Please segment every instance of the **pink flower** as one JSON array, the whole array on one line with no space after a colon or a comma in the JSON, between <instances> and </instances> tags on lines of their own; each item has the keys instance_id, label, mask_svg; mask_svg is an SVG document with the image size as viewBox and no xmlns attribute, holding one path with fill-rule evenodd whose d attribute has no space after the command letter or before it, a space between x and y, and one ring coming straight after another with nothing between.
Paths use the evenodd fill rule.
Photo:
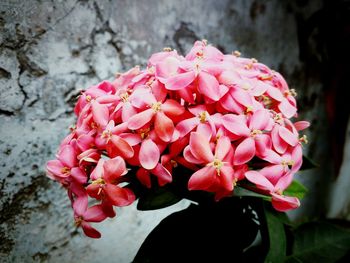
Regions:
<instances>
[{"instance_id":1,"label":"pink flower","mask_svg":"<svg viewBox=\"0 0 350 263\"><path fill-rule=\"evenodd\" d=\"M135 199L133 192L129 189L120 187L117 184L123 181L122 176L126 174L127 172L124 160L119 156L112 159L105 161L101 158L91 175L92 182L87 188L87 193L92 197L98 200L107 201L111 204L117 206L126 206L131 204Z\"/></svg>"},{"instance_id":2,"label":"pink flower","mask_svg":"<svg viewBox=\"0 0 350 263\"><path fill-rule=\"evenodd\" d=\"M244 116L240 116L229 114L223 116L222 121L224 127L229 131L237 136L244 138L237 146L235 151L234 158L234 165L240 165L246 163L252 159L256 155L260 156L264 156L267 149L270 148L270 144L271 144L269 136L263 133L265 129L269 129L270 117L269 112L264 109L255 111L252 116L246 121Z\"/></svg>"},{"instance_id":3,"label":"pink flower","mask_svg":"<svg viewBox=\"0 0 350 263\"><path fill-rule=\"evenodd\" d=\"M100 222L106 219L107 216L104 211L102 205L95 205L91 207L88 208L88 199L87 195L86 195L78 197L73 204L75 223L77 227L81 226L86 236L93 238L100 238L101 234L94 228L88 223L92 222Z\"/></svg>"},{"instance_id":4,"label":"pink flower","mask_svg":"<svg viewBox=\"0 0 350 263\"><path fill-rule=\"evenodd\" d=\"M246 178L251 182L255 184L258 188L269 192L272 197L272 204L275 209L282 212L299 207L300 205L298 198L294 197L284 196L283 191L289 186L292 181L293 177L293 173L288 173L280 178L276 183L277 184L272 184L269 180L260 173L256 171L249 171L245 173Z\"/></svg>"},{"instance_id":5,"label":"pink flower","mask_svg":"<svg viewBox=\"0 0 350 263\"><path fill-rule=\"evenodd\" d=\"M191 132L189 146L186 147L184 151L184 156L187 161L205 166L192 175L188 183L188 188L191 190L207 190L215 184L218 184L228 191L233 191L234 171L231 162L232 155L230 153L232 149L230 140L226 137L223 136L218 139L215 148L215 154L212 153L211 147L206 137L197 132Z\"/></svg>"}]
</instances>

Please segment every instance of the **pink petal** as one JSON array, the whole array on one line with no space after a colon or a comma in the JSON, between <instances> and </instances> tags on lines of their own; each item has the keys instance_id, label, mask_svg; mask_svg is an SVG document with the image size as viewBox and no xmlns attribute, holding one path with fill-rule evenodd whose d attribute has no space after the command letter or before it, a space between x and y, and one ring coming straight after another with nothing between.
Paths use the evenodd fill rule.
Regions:
<instances>
[{"instance_id":1,"label":"pink petal","mask_svg":"<svg viewBox=\"0 0 350 263\"><path fill-rule=\"evenodd\" d=\"M158 182L159 186L163 186L168 183L172 182L172 176L170 172L162 165L158 163L156 167L152 170L152 174L153 174L158 177Z\"/></svg>"},{"instance_id":2,"label":"pink petal","mask_svg":"<svg viewBox=\"0 0 350 263\"><path fill-rule=\"evenodd\" d=\"M193 118L186 119L182 121L181 121L177 124L176 129L177 130L180 132L180 136L183 137L186 135L196 127L199 123L200 122L198 118L197 117L193 117Z\"/></svg>"},{"instance_id":3,"label":"pink petal","mask_svg":"<svg viewBox=\"0 0 350 263\"><path fill-rule=\"evenodd\" d=\"M293 149L292 154L292 159L294 162L293 166L292 167L291 172L294 173L298 171L302 165L303 158L302 153L302 146L299 144Z\"/></svg>"},{"instance_id":4,"label":"pink petal","mask_svg":"<svg viewBox=\"0 0 350 263\"><path fill-rule=\"evenodd\" d=\"M242 120L242 118L236 115L232 114L227 114L223 116L222 121L223 126L229 131L234 134L240 136L249 136L250 134L250 130L247 126Z\"/></svg>"},{"instance_id":5,"label":"pink petal","mask_svg":"<svg viewBox=\"0 0 350 263\"><path fill-rule=\"evenodd\" d=\"M135 115L129 119L128 124L128 128L132 130L136 130L142 127L146 124L150 122L155 114L154 110L152 109L148 109L146 110L141 112Z\"/></svg>"},{"instance_id":6,"label":"pink petal","mask_svg":"<svg viewBox=\"0 0 350 263\"><path fill-rule=\"evenodd\" d=\"M288 100L284 99L278 106L279 110L288 118L292 118L296 113L297 109L288 102Z\"/></svg>"},{"instance_id":7,"label":"pink petal","mask_svg":"<svg viewBox=\"0 0 350 263\"><path fill-rule=\"evenodd\" d=\"M270 181L257 171L254 171L250 170L252 171L247 171L245 174L245 176L249 181L253 183L260 189L269 191L273 191L274 189L274 188Z\"/></svg>"},{"instance_id":8,"label":"pink petal","mask_svg":"<svg viewBox=\"0 0 350 263\"><path fill-rule=\"evenodd\" d=\"M85 235L91 238L100 238L101 236L100 232L99 232L88 223L84 222L83 221L81 225L83 230L85 234Z\"/></svg>"},{"instance_id":9,"label":"pink petal","mask_svg":"<svg viewBox=\"0 0 350 263\"><path fill-rule=\"evenodd\" d=\"M280 127L277 123L272 130L271 133L271 137L273 144L274 147L278 153L283 154L286 150L288 146L288 144L283 140L282 139L279 134L279 127Z\"/></svg>"},{"instance_id":10,"label":"pink petal","mask_svg":"<svg viewBox=\"0 0 350 263\"><path fill-rule=\"evenodd\" d=\"M106 219L107 216L105 214L102 205L95 205L93 206L88 208L84 214L83 217L84 221L89 222L100 222Z\"/></svg>"},{"instance_id":11,"label":"pink petal","mask_svg":"<svg viewBox=\"0 0 350 263\"><path fill-rule=\"evenodd\" d=\"M282 191L284 190L292 183L293 179L293 174L289 172L290 173L288 173L280 178L275 186L275 189L278 190L282 190Z\"/></svg>"},{"instance_id":12,"label":"pink petal","mask_svg":"<svg viewBox=\"0 0 350 263\"><path fill-rule=\"evenodd\" d=\"M159 161L160 155L159 149L155 143L150 139L145 139L142 143L140 148L139 157L140 163L145 169L150 170L154 169Z\"/></svg>"},{"instance_id":13,"label":"pink petal","mask_svg":"<svg viewBox=\"0 0 350 263\"><path fill-rule=\"evenodd\" d=\"M71 168L75 166L77 162L76 153L76 152L72 146L70 145L66 145L62 147L59 153L58 159L62 162L62 164L69 168Z\"/></svg>"},{"instance_id":14,"label":"pink petal","mask_svg":"<svg viewBox=\"0 0 350 263\"><path fill-rule=\"evenodd\" d=\"M88 196L86 195L84 195L79 197L74 201L73 206L74 213L79 216L83 216L83 215L87 209L88 205Z\"/></svg>"},{"instance_id":15,"label":"pink petal","mask_svg":"<svg viewBox=\"0 0 350 263\"><path fill-rule=\"evenodd\" d=\"M204 136L207 140L208 141L210 141L213 135L215 135L215 127L212 122L208 121L209 122L202 123L200 122L197 127L196 132L199 133Z\"/></svg>"},{"instance_id":16,"label":"pink petal","mask_svg":"<svg viewBox=\"0 0 350 263\"><path fill-rule=\"evenodd\" d=\"M232 88L230 92L232 97L239 103L242 105L246 106L244 107L252 106L253 104L253 100L251 95L247 92L241 89L236 88Z\"/></svg>"},{"instance_id":17,"label":"pink petal","mask_svg":"<svg viewBox=\"0 0 350 263\"><path fill-rule=\"evenodd\" d=\"M267 126L269 124L270 116L268 111L264 109L260 110L255 111L251 118L249 122L249 128L253 130L254 129L260 130L264 130Z\"/></svg>"},{"instance_id":18,"label":"pink petal","mask_svg":"<svg viewBox=\"0 0 350 263\"><path fill-rule=\"evenodd\" d=\"M233 189L234 169L230 166L224 165L220 170L220 182L221 186L222 186L228 191L232 191Z\"/></svg>"},{"instance_id":19,"label":"pink petal","mask_svg":"<svg viewBox=\"0 0 350 263\"><path fill-rule=\"evenodd\" d=\"M267 94L272 98L280 102L281 101L283 100L283 96L280 90L277 88L270 86L267 91Z\"/></svg>"},{"instance_id":20,"label":"pink petal","mask_svg":"<svg viewBox=\"0 0 350 263\"><path fill-rule=\"evenodd\" d=\"M223 160L229 152L231 149L231 142L229 138L225 136L221 136L217 141L217 142L215 150L215 155L219 160Z\"/></svg>"},{"instance_id":21,"label":"pink petal","mask_svg":"<svg viewBox=\"0 0 350 263\"><path fill-rule=\"evenodd\" d=\"M99 103L97 101L93 101L91 102L92 106L92 112L94 121L102 127L105 127L107 124L109 120L109 111L107 106Z\"/></svg>"},{"instance_id":22,"label":"pink petal","mask_svg":"<svg viewBox=\"0 0 350 263\"><path fill-rule=\"evenodd\" d=\"M169 142L172 138L174 131L175 128L174 127L173 121L168 117L161 111L160 111L155 114L154 128L156 133L159 137L159 138L165 142Z\"/></svg>"},{"instance_id":23,"label":"pink petal","mask_svg":"<svg viewBox=\"0 0 350 263\"><path fill-rule=\"evenodd\" d=\"M257 134L259 135L255 136L255 142L257 155L260 157L264 157L267 153L272 147L272 143L271 138L269 135L265 134Z\"/></svg>"},{"instance_id":24,"label":"pink petal","mask_svg":"<svg viewBox=\"0 0 350 263\"><path fill-rule=\"evenodd\" d=\"M118 206L120 207L129 205L133 202L132 198L130 201L130 198L128 190L123 188L116 185L110 184L106 184L104 188L104 193L105 191L106 196L112 205Z\"/></svg>"},{"instance_id":25,"label":"pink petal","mask_svg":"<svg viewBox=\"0 0 350 263\"><path fill-rule=\"evenodd\" d=\"M283 196L273 193L271 193L272 197L272 206L278 211L283 212L294 209L298 208L300 206L300 202L298 198L295 197Z\"/></svg>"},{"instance_id":26,"label":"pink petal","mask_svg":"<svg viewBox=\"0 0 350 263\"><path fill-rule=\"evenodd\" d=\"M141 143L141 138L139 134L129 133L122 133L124 134L119 134L119 136L127 142L130 146L134 146L140 143Z\"/></svg>"},{"instance_id":27,"label":"pink petal","mask_svg":"<svg viewBox=\"0 0 350 263\"><path fill-rule=\"evenodd\" d=\"M141 169L140 167L136 173L136 176L139 181L145 186L148 188L151 188L151 183L150 172L147 170L141 167Z\"/></svg>"},{"instance_id":28,"label":"pink petal","mask_svg":"<svg viewBox=\"0 0 350 263\"><path fill-rule=\"evenodd\" d=\"M208 141L207 140L203 135L197 132L192 132L190 136L190 146L191 152L195 158L202 161L206 163L210 163L214 158L213 154Z\"/></svg>"},{"instance_id":29,"label":"pink petal","mask_svg":"<svg viewBox=\"0 0 350 263\"><path fill-rule=\"evenodd\" d=\"M117 179L121 176L127 173L125 162L120 156L117 156L117 157L105 161L103 166L104 170L104 172L103 179L107 182L111 183L115 180Z\"/></svg>"},{"instance_id":30,"label":"pink petal","mask_svg":"<svg viewBox=\"0 0 350 263\"><path fill-rule=\"evenodd\" d=\"M122 108L122 120L123 122L127 122L131 117L137 114L137 113L136 109L132 106L130 102L125 102Z\"/></svg>"},{"instance_id":31,"label":"pink petal","mask_svg":"<svg viewBox=\"0 0 350 263\"><path fill-rule=\"evenodd\" d=\"M100 200L102 197L101 192L102 186L103 185L99 184L92 183L86 187L86 191L89 196L96 199L96 200Z\"/></svg>"},{"instance_id":32,"label":"pink petal","mask_svg":"<svg viewBox=\"0 0 350 263\"><path fill-rule=\"evenodd\" d=\"M128 143L128 142L119 136L113 135L111 138L111 142L114 144L115 148L118 152L118 154L125 158L132 158L134 154L134 150L133 149Z\"/></svg>"},{"instance_id":33,"label":"pink petal","mask_svg":"<svg viewBox=\"0 0 350 263\"><path fill-rule=\"evenodd\" d=\"M103 175L103 168L104 160L102 159L100 159L97 164L97 165L92 172L90 176L90 177L92 180L96 180L102 177Z\"/></svg>"},{"instance_id":34,"label":"pink petal","mask_svg":"<svg viewBox=\"0 0 350 263\"><path fill-rule=\"evenodd\" d=\"M189 180L188 185L188 189L191 190L207 190L215 181L216 171L214 167L212 166L206 166L194 173Z\"/></svg>"},{"instance_id":35,"label":"pink petal","mask_svg":"<svg viewBox=\"0 0 350 263\"><path fill-rule=\"evenodd\" d=\"M264 160L273 164L280 164L282 161L282 159L280 155L274 151L272 150L267 150L264 155L263 160Z\"/></svg>"},{"instance_id":36,"label":"pink petal","mask_svg":"<svg viewBox=\"0 0 350 263\"><path fill-rule=\"evenodd\" d=\"M251 160L254 157L255 153L255 141L251 137L247 137L249 138L244 139L237 147L235 151L234 158L234 165L239 165L244 164Z\"/></svg>"},{"instance_id":37,"label":"pink petal","mask_svg":"<svg viewBox=\"0 0 350 263\"><path fill-rule=\"evenodd\" d=\"M185 110L185 108L180 104L176 101L171 99L169 99L162 103L161 108L164 113L169 117L176 116L183 114Z\"/></svg>"},{"instance_id":38,"label":"pink petal","mask_svg":"<svg viewBox=\"0 0 350 263\"><path fill-rule=\"evenodd\" d=\"M76 181L81 184L85 184L87 181L87 175L83 172L81 168L77 167L75 167L71 169L71 175L75 180Z\"/></svg>"},{"instance_id":39,"label":"pink petal","mask_svg":"<svg viewBox=\"0 0 350 263\"><path fill-rule=\"evenodd\" d=\"M267 166L260 170L260 173L268 179L272 184L276 184L281 177L285 174L285 169L283 165L279 164L275 165L273 165Z\"/></svg>"},{"instance_id":40,"label":"pink petal","mask_svg":"<svg viewBox=\"0 0 350 263\"><path fill-rule=\"evenodd\" d=\"M203 71L202 70L199 74L198 79L198 89L202 94L211 99L214 101L218 101L220 99L219 95L220 93L219 83L215 77Z\"/></svg>"},{"instance_id":41,"label":"pink petal","mask_svg":"<svg viewBox=\"0 0 350 263\"><path fill-rule=\"evenodd\" d=\"M197 164L202 164L203 162L202 160L198 160L195 156L194 157L190 149L190 146L189 145L184 148L183 155L186 161L190 162L188 163Z\"/></svg>"},{"instance_id":42,"label":"pink petal","mask_svg":"<svg viewBox=\"0 0 350 263\"><path fill-rule=\"evenodd\" d=\"M306 129L310 126L310 123L307 121L299 121L294 123L294 126L298 132L299 131Z\"/></svg>"},{"instance_id":43,"label":"pink petal","mask_svg":"<svg viewBox=\"0 0 350 263\"><path fill-rule=\"evenodd\" d=\"M64 168L63 164L58 160L51 160L47 162L47 167L48 175L51 179L55 179L55 176L62 176L62 168ZM69 176L69 174L66 175Z\"/></svg>"},{"instance_id":44,"label":"pink petal","mask_svg":"<svg viewBox=\"0 0 350 263\"><path fill-rule=\"evenodd\" d=\"M279 134L282 139L287 143L292 146L293 146L297 145L299 141L296 135L294 134L286 128L282 126L280 126L279 129Z\"/></svg>"},{"instance_id":45,"label":"pink petal","mask_svg":"<svg viewBox=\"0 0 350 263\"><path fill-rule=\"evenodd\" d=\"M180 90L185 88L193 82L196 77L195 72L193 71L188 71L190 72L182 73L178 74L167 79L164 84L165 84L165 87L169 90Z\"/></svg>"}]
</instances>

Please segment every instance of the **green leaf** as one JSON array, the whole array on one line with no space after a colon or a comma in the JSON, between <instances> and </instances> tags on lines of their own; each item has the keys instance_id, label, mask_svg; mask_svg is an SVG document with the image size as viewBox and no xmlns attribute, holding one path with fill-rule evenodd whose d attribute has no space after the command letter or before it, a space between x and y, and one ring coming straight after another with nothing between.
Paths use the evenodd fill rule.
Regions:
<instances>
[{"instance_id":1,"label":"green leaf","mask_svg":"<svg viewBox=\"0 0 350 263\"><path fill-rule=\"evenodd\" d=\"M276 263L283 262L285 258L286 254L286 235L283 222L279 219L278 212L270 210L265 204L265 214L267 225L269 237L269 241L270 245L269 247L269 251L265 259L265 263Z\"/></svg>"},{"instance_id":2,"label":"green leaf","mask_svg":"<svg viewBox=\"0 0 350 263\"><path fill-rule=\"evenodd\" d=\"M300 262L306 263L311 262L336 262L344 257L349 250L350 246L350 232L331 224L322 222L309 222L298 227L295 232L295 240L293 248L293 254L287 258L287 263Z\"/></svg>"},{"instance_id":3,"label":"green leaf","mask_svg":"<svg viewBox=\"0 0 350 263\"><path fill-rule=\"evenodd\" d=\"M291 184L290 183L289 187L282 193L287 196L291 196L296 197L300 199L304 198L304 197L308 191L306 187L303 184L296 180L293 180Z\"/></svg>"},{"instance_id":4,"label":"green leaf","mask_svg":"<svg viewBox=\"0 0 350 263\"><path fill-rule=\"evenodd\" d=\"M152 189L145 191L140 197L138 201L137 208L139 210L145 211L146 210L153 210L162 208L170 206L182 200L182 198L178 196L164 187L159 187L161 188Z\"/></svg>"},{"instance_id":5,"label":"green leaf","mask_svg":"<svg viewBox=\"0 0 350 263\"><path fill-rule=\"evenodd\" d=\"M303 156L303 162L301 167L300 170L306 170L316 168L320 165L317 164L312 160L308 157L304 155Z\"/></svg>"},{"instance_id":6,"label":"green leaf","mask_svg":"<svg viewBox=\"0 0 350 263\"><path fill-rule=\"evenodd\" d=\"M242 196L256 197L261 198L266 201L271 201L271 197L269 196L263 195L249 190L242 187L236 186L234 189L234 196L244 197Z\"/></svg>"}]
</instances>

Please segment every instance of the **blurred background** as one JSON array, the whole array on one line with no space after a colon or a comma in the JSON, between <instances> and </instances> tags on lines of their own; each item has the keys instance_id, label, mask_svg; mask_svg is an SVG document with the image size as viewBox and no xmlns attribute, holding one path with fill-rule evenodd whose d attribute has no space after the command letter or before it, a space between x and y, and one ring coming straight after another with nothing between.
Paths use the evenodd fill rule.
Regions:
<instances>
[{"instance_id":1,"label":"blurred background","mask_svg":"<svg viewBox=\"0 0 350 263\"><path fill-rule=\"evenodd\" d=\"M89 239L75 229L71 210L66 193L59 185L45 177L45 163L53 158L60 142L69 131L68 127L75 122L73 108L80 90L106 79L112 79L116 72L122 72L138 64L144 66L149 55L170 46L184 55L195 41L204 38L227 54L238 49L244 57L253 57L282 73L291 87L298 91L299 117L310 121L313 126L306 132L310 143L304 148L306 153L319 167L296 175L310 190L300 208L289 215L297 221L313 218L334 218L350 220L350 154L349 95L350 1L297 0L293 1L228 0L126 1L84 1L0 0L0 237L0 262L130 262L147 235L166 215L189 206L186 200L166 209L147 212L137 211L135 206L119 209L117 218L108 220L97 226L102 233L102 240Z\"/></svg>"}]
</instances>

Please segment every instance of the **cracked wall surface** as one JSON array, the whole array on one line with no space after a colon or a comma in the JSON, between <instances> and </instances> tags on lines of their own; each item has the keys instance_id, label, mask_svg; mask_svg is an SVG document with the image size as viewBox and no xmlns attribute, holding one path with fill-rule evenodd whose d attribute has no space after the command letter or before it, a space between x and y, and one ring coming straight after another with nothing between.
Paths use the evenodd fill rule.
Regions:
<instances>
[{"instance_id":1,"label":"cracked wall surface","mask_svg":"<svg viewBox=\"0 0 350 263\"><path fill-rule=\"evenodd\" d=\"M151 54L168 45L184 54L195 40L205 38L225 52L240 50L244 56L256 58L282 73L293 88L298 89L301 106L301 116L313 121L313 126L310 130L311 141L324 140L328 130L322 124L325 120L324 99L321 95L322 84L320 76L317 72L317 54L310 53L314 65L300 59L300 46L298 32L298 19L306 19L321 7L320 1L243 1L216 0L140 1L87 1L79 0L75 1L3 0L0 4L0 155L1 162L0 177L0 262L131 262L143 240L160 219L172 212L187 206L185 201L171 208L150 212L138 212L134 206L118 210L118 217L100 224L102 239L97 241L85 238L74 226L68 199L60 186L46 178L44 169L46 161L53 158L60 141L68 132L68 128L74 121L73 108L80 91L104 79L111 79L116 72L124 71L137 64L144 65ZM326 167L302 176L302 180L311 188L310 197L305 200L299 214L311 213L316 210L315 199L320 195L318 187L331 168ZM311 142L307 150L314 159L321 163L328 158L328 143L320 145ZM307 40L312 44L315 38ZM317 173L318 179L312 176Z\"/></svg>"}]
</instances>

